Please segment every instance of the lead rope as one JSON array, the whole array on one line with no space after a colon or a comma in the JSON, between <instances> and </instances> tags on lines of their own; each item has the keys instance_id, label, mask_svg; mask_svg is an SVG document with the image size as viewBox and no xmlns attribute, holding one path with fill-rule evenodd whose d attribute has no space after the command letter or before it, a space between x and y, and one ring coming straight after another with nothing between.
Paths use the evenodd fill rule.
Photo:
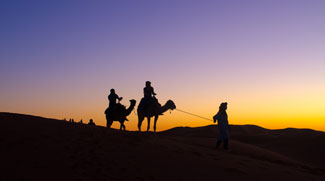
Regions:
<instances>
[{"instance_id":1,"label":"lead rope","mask_svg":"<svg viewBox=\"0 0 325 181\"><path fill-rule=\"evenodd\" d=\"M198 117L202 119L209 120L210 121L214 121L214 120L200 116L192 113L189 113L189 112L178 109L174 109L176 110L190 115ZM134 110L135 115L137 115L136 111ZM171 115L171 111L170 109L170 113Z\"/></svg>"},{"instance_id":2,"label":"lead rope","mask_svg":"<svg viewBox=\"0 0 325 181\"><path fill-rule=\"evenodd\" d=\"M178 109L174 109L176 110L190 115L198 117L202 119L207 119L205 120L214 121L212 119L206 118L192 113Z\"/></svg>"}]
</instances>

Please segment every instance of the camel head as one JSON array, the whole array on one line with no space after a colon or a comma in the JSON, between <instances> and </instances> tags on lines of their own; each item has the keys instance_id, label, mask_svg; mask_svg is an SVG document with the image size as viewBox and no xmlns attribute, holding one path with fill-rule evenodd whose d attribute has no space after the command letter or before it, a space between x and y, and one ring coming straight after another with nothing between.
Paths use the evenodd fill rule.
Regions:
<instances>
[{"instance_id":1,"label":"camel head","mask_svg":"<svg viewBox=\"0 0 325 181\"><path fill-rule=\"evenodd\" d=\"M136 100L135 99L131 99L130 102L131 106L133 106L133 108L136 104Z\"/></svg>"},{"instance_id":2,"label":"camel head","mask_svg":"<svg viewBox=\"0 0 325 181\"><path fill-rule=\"evenodd\" d=\"M176 105L175 104L172 100L168 100L166 104L167 107L172 110L176 109Z\"/></svg>"},{"instance_id":3,"label":"camel head","mask_svg":"<svg viewBox=\"0 0 325 181\"><path fill-rule=\"evenodd\" d=\"M130 105L125 111L125 116L127 116L131 113L135 106L136 102L136 100L132 99L130 101Z\"/></svg>"}]
</instances>

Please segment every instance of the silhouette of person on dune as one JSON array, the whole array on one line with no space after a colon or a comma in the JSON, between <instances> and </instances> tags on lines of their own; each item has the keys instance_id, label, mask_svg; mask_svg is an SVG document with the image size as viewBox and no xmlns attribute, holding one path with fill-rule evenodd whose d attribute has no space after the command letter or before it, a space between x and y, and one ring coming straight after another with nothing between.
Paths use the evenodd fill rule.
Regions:
<instances>
[{"instance_id":1,"label":"silhouette of person on dune","mask_svg":"<svg viewBox=\"0 0 325 181\"><path fill-rule=\"evenodd\" d=\"M90 119L88 125L96 126L94 122L93 123L93 119Z\"/></svg>"},{"instance_id":2,"label":"silhouette of person on dune","mask_svg":"<svg viewBox=\"0 0 325 181\"><path fill-rule=\"evenodd\" d=\"M227 106L227 102L223 102L225 103L221 103L220 107L219 105L219 110L217 114L213 117L214 123L218 120L218 137L216 145L216 148L220 148L219 147L223 141L223 143L224 149L228 149L229 135L229 131L228 116L226 112Z\"/></svg>"}]
</instances>

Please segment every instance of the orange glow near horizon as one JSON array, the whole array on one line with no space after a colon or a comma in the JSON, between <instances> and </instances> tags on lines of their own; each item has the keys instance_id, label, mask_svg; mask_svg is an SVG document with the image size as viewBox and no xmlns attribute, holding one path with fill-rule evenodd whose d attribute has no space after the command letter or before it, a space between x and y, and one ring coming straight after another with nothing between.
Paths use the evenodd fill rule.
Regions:
<instances>
[{"instance_id":1,"label":"orange glow near horizon","mask_svg":"<svg viewBox=\"0 0 325 181\"><path fill-rule=\"evenodd\" d=\"M228 102L228 114L230 124L240 125L251 124L261 126L270 129L280 129L289 127L298 128L308 128L318 130L325 131L325 123L324 125L325 116L323 104L325 97L321 91L321 87L317 87L319 91L298 89L294 93L289 88L286 92L284 89L273 90L266 88L257 92L247 92L233 93L231 97L212 97L213 90L207 91L200 97L196 97L189 94L180 93L172 98L178 109L184 110L210 119L217 113L219 104L224 101ZM20 105L23 111L18 112L60 119L67 118L74 118L76 122L83 118L83 123L87 123L90 118L94 119L97 125L106 126L104 111L107 105L107 100L106 95L100 95L100 100L92 99L94 100L87 99L87 101L77 99L68 103L59 103L48 106L41 100L35 100L32 104L38 104L40 107L31 106L29 109L23 108L29 104L14 105L17 109ZM166 130L174 127L185 126L195 127L213 124L213 122L196 117L175 110L165 112L163 116L160 116L157 125L157 130L160 131ZM128 118L130 121L125 123L127 130L137 130L137 117L134 110ZM128 97L126 93L121 91L119 95L124 97L122 104L129 106L129 99L142 94L139 94ZM163 96L159 101L163 104L169 99L165 93L161 93L157 88L156 92ZM142 125L142 131L146 130L147 124L146 118ZM115 121L111 127L119 129L119 123ZM151 131L153 126L153 117L151 120ZM139 102L139 97L137 101L136 109ZM219 91L221 95L226 94ZM13 108L11 112L15 112Z\"/></svg>"},{"instance_id":2,"label":"orange glow near horizon","mask_svg":"<svg viewBox=\"0 0 325 181\"><path fill-rule=\"evenodd\" d=\"M0 53L1 57L0 76L0 111L27 114L59 119L72 118L86 122L91 118L99 125L106 126L104 111L108 104L107 95L112 87L118 95L124 97L122 104L129 106L129 99L137 99L137 106L143 94L144 81L151 81L160 103L164 104L169 99L173 100L179 109L209 118L215 115L221 102L229 102L228 113L230 124L252 124L272 129L291 127L300 128L308 128L325 131L325 20L325 1L302 1L298 3L294 1L268 1L249 2L239 1L149 1L142 3L135 1L86 1L82 3L75 1L44 1L40 3L7 1L1 4L1 18L3 26L0 30ZM202 126L214 123L176 111L168 112L158 119L158 131L180 126ZM133 111L125 125L127 130L137 130L137 117ZM119 128L119 123L113 122L113 128ZM147 125L145 120L141 129L145 130Z\"/></svg>"}]
</instances>

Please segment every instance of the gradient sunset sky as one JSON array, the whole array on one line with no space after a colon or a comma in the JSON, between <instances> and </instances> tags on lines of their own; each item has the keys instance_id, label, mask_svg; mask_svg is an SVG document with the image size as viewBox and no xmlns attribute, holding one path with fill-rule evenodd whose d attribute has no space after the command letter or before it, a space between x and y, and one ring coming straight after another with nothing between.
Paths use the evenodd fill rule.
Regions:
<instances>
[{"instance_id":1,"label":"gradient sunset sky","mask_svg":"<svg viewBox=\"0 0 325 181\"><path fill-rule=\"evenodd\" d=\"M60 119L73 117L77 122L82 118L86 123L91 117L98 125L106 125L104 111L108 104L107 96L111 88L115 88L118 95L124 97L122 103L129 106L129 99L135 98L138 104L143 94L144 81L150 80L161 104L172 98L178 108L210 119L216 113L221 102L228 102L228 114L230 124L253 124L273 129L290 127L315 129L325 131L325 0L194 0L148 1L138 0L87 1L77 0L46 0L32 1L1 0L0 5L0 61L0 111L30 114ZM158 120L158 130L163 130L178 126L202 126L212 124L211 122L176 111L164 113ZM127 130L136 130L137 118L133 112L125 124ZM113 127L118 128L120 123L114 122ZM147 125L145 120L143 127Z\"/></svg>"}]
</instances>

